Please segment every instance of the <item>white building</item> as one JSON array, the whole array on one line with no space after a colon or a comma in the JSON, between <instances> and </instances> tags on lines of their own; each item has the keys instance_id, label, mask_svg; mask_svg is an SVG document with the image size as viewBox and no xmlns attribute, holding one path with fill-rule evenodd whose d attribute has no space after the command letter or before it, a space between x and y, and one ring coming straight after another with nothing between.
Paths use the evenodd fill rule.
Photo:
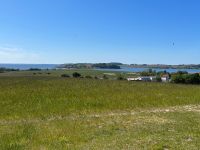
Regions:
<instances>
[{"instance_id":1,"label":"white building","mask_svg":"<svg viewBox=\"0 0 200 150\"><path fill-rule=\"evenodd\" d=\"M154 76L143 76L143 77L129 78L126 79L129 81L156 81L156 77Z\"/></svg>"},{"instance_id":2,"label":"white building","mask_svg":"<svg viewBox=\"0 0 200 150\"><path fill-rule=\"evenodd\" d=\"M168 74L164 75L161 77L162 82L169 82L170 79Z\"/></svg>"},{"instance_id":3,"label":"white building","mask_svg":"<svg viewBox=\"0 0 200 150\"><path fill-rule=\"evenodd\" d=\"M141 81L141 78L139 77L135 77L137 78L127 78L128 81Z\"/></svg>"}]
</instances>

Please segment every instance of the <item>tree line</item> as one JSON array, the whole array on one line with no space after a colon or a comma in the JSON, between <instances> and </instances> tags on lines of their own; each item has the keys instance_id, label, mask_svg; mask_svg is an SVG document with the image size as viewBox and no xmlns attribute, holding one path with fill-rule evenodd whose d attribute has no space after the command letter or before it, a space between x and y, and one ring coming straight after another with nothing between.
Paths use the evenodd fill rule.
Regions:
<instances>
[{"instance_id":1,"label":"tree line","mask_svg":"<svg viewBox=\"0 0 200 150\"><path fill-rule=\"evenodd\" d=\"M5 68L1 67L0 69L0 73L2 73L10 71L19 71L19 69L15 69Z\"/></svg>"},{"instance_id":2,"label":"tree line","mask_svg":"<svg viewBox=\"0 0 200 150\"><path fill-rule=\"evenodd\" d=\"M172 79L171 82L176 83L193 84L200 84L200 75L199 73L189 74L186 72L180 72L180 71L172 75Z\"/></svg>"}]
</instances>

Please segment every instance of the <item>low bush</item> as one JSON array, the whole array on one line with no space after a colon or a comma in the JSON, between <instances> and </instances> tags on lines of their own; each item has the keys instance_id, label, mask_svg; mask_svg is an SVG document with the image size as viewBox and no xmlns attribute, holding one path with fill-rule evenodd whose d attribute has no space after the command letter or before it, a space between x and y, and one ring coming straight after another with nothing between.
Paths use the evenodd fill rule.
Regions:
<instances>
[{"instance_id":1,"label":"low bush","mask_svg":"<svg viewBox=\"0 0 200 150\"><path fill-rule=\"evenodd\" d=\"M118 75L117 80L124 80L124 77L120 76L119 77Z\"/></svg>"},{"instance_id":2,"label":"low bush","mask_svg":"<svg viewBox=\"0 0 200 150\"><path fill-rule=\"evenodd\" d=\"M69 78L71 76L67 74L62 74L61 77Z\"/></svg>"},{"instance_id":3,"label":"low bush","mask_svg":"<svg viewBox=\"0 0 200 150\"><path fill-rule=\"evenodd\" d=\"M107 79L109 78L105 75L103 75L103 79Z\"/></svg>"},{"instance_id":4,"label":"low bush","mask_svg":"<svg viewBox=\"0 0 200 150\"><path fill-rule=\"evenodd\" d=\"M92 79L92 76L86 75L85 78L90 79Z\"/></svg>"},{"instance_id":5,"label":"low bush","mask_svg":"<svg viewBox=\"0 0 200 150\"><path fill-rule=\"evenodd\" d=\"M75 72L72 74L74 78L78 78L81 77L81 74L77 72Z\"/></svg>"}]
</instances>

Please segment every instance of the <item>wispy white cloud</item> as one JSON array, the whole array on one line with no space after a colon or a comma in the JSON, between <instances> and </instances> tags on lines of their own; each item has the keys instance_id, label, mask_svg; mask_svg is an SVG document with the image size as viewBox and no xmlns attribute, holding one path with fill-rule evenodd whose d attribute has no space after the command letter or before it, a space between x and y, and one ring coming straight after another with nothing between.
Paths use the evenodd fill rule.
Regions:
<instances>
[{"instance_id":1,"label":"wispy white cloud","mask_svg":"<svg viewBox=\"0 0 200 150\"><path fill-rule=\"evenodd\" d=\"M40 56L39 58L39 54L33 52L27 51L21 48L11 47L0 47L0 63L37 63L38 60L39 62Z\"/></svg>"}]
</instances>

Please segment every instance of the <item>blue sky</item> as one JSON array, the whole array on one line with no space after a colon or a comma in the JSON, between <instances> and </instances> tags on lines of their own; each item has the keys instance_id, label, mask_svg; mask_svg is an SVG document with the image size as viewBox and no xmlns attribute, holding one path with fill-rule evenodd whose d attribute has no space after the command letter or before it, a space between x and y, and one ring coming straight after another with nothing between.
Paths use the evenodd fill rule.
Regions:
<instances>
[{"instance_id":1,"label":"blue sky","mask_svg":"<svg viewBox=\"0 0 200 150\"><path fill-rule=\"evenodd\" d=\"M64 63L75 62L112 62L135 63L144 63L155 64L159 63L166 64L199 64L200 42L200 0L0 0L0 63Z\"/></svg>"}]
</instances>

